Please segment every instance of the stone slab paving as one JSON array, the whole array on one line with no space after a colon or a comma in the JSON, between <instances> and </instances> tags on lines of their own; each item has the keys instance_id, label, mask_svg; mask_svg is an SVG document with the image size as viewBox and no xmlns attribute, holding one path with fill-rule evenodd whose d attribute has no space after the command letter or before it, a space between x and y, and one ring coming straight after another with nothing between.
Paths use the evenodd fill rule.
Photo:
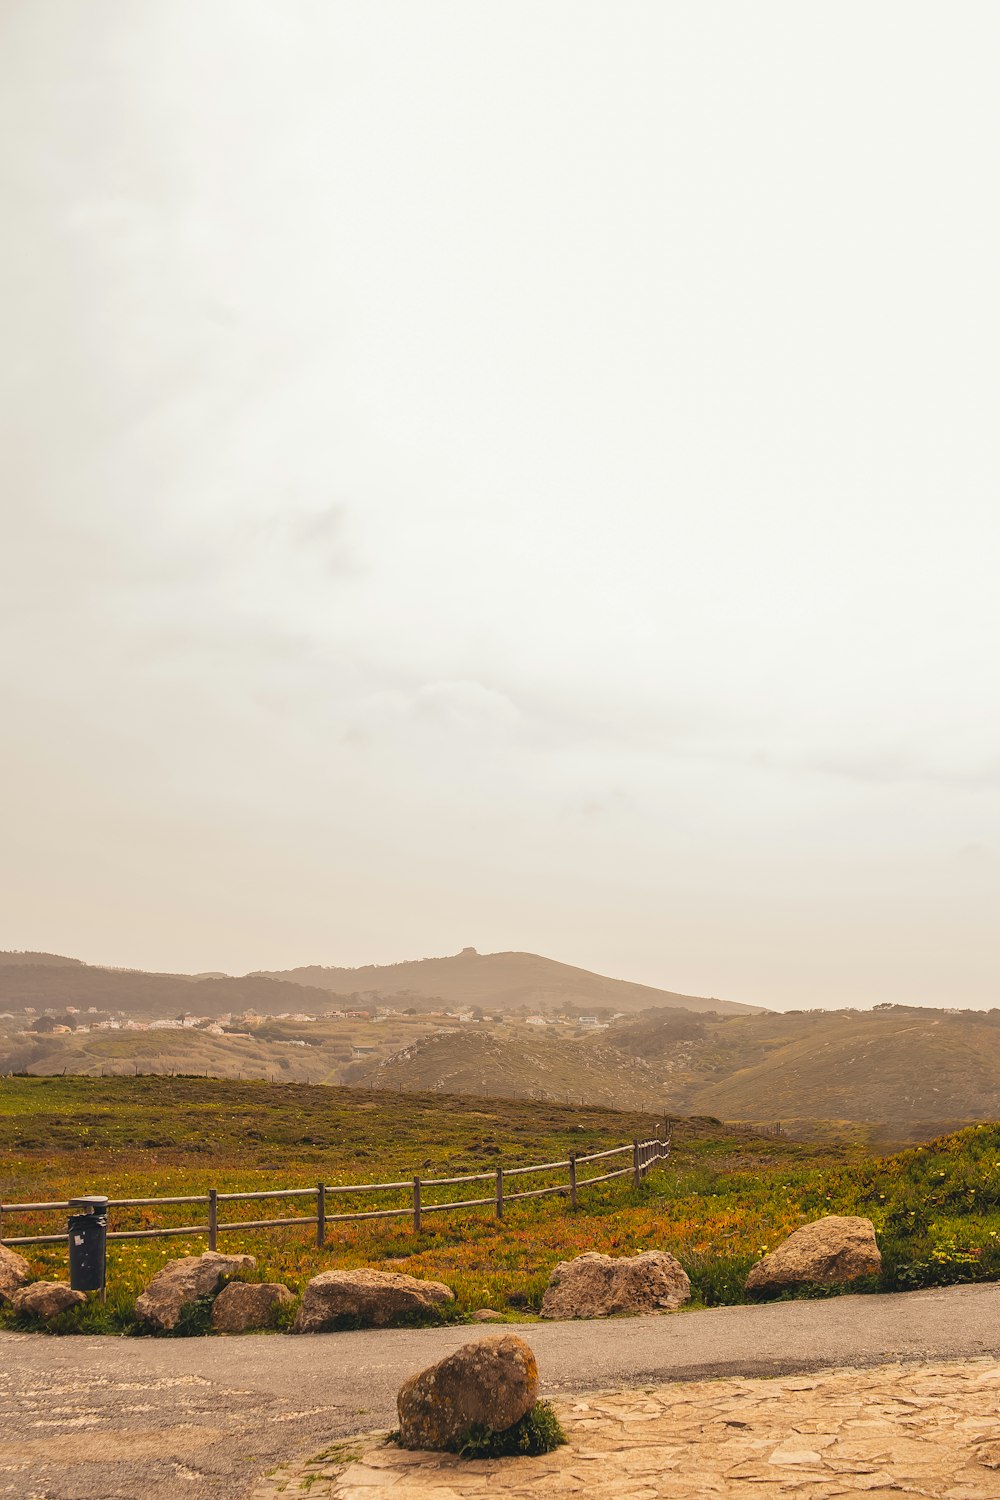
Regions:
<instances>
[{"instance_id":1,"label":"stone slab paving","mask_svg":"<svg viewBox=\"0 0 1000 1500\"><path fill-rule=\"evenodd\" d=\"M550 1500L577 1495L583 1500L778 1500L832 1500L864 1494L872 1500L997 1500L1000 1495L1000 1364L986 1362L899 1364L774 1379L737 1378L661 1385L643 1390L609 1392L555 1401L569 1444L544 1458L468 1462L446 1455L404 1453L378 1434L341 1443L272 1474L252 1491L252 1500L292 1500L307 1493L311 1500L374 1500L391 1491L391 1500L481 1500L500 1491L508 1500Z\"/></svg>"}]
</instances>

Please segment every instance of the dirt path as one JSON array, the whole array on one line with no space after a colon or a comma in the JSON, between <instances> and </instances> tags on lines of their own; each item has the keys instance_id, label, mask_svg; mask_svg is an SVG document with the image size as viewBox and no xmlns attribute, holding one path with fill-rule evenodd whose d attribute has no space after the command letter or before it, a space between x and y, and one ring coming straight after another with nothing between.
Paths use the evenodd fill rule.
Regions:
<instances>
[{"instance_id":1,"label":"dirt path","mask_svg":"<svg viewBox=\"0 0 1000 1500\"><path fill-rule=\"evenodd\" d=\"M200 1500L245 1500L265 1472L341 1436L392 1425L395 1391L406 1376L479 1333L478 1329L463 1327L331 1335L152 1340L0 1334L0 1495L25 1500L172 1500L187 1493ZM840 1366L869 1366L901 1360L960 1360L1000 1356L1000 1285L988 1285L880 1297L850 1297L595 1323L529 1324L519 1329L535 1349L546 1390L554 1394L732 1375L780 1375Z\"/></svg>"}]
</instances>

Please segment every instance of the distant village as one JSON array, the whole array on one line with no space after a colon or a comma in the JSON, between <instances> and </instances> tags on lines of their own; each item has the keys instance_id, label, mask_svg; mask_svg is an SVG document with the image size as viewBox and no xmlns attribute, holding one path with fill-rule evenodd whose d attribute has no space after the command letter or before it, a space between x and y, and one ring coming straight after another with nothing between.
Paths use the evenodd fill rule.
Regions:
<instances>
[{"instance_id":1,"label":"distant village","mask_svg":"<svg viewBox=\"0 0 1000 1500\"><path fill-rule=\"evenodd\" d=\"M216 1037L252 1040L261 1028L278 1022L299 1025L336 1022L376 1024L414 1019L440 1025L522 1025L540 1028L569 1028L595 1031L604 1029L622 1013L576 1014L561 1012L548 1014L494 1013L486 1015L480 1006L459 1010L419 1010L378 1004L369 1008L334 1009L316 1013L301 1011L261 1013L252 1009L209 1016L185 1012L172 1017L140 1018L121 1012L110 1012L94 1006L83 1009L71 1005L40 1009L24 1005L25 1034L59 1035L118 1032L163 1032L192 1030ZM351 1052L356 1059L370 1056L381 1050L376 1045L354 1044ZM310 1043L303 1038L269 1038L305 1048ZM18 1021L20 1014L0 1011L0 1021Z\"/></svg>"}]
</instances>

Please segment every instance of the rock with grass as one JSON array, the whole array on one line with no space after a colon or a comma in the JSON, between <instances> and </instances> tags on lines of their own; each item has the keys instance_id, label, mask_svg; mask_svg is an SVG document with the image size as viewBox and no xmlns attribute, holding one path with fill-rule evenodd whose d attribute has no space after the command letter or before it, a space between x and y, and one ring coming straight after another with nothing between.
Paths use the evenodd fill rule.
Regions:
<instances>
[{"instance_id":1,"label":"rock with grass","mask_svg":"<svg viewBox=\"0 0 1000 1500\"><path fill-rule=\"evenodd\" d=\"M152 1331L171 1332L177 1329L186 1311L204 1298L213 1297L230 1277L255 1269L255 1258L248 1255L227 1255L210 1251L201 1255L185 1257L168 1262L152 1279L136 1303L136 1319Z\"/></svg>"},{"instance_id":2,"label":"rock with grass","mask_svg":"<svg viewBox=\"0 0 1000 1500\"><path fill-rule=\"evenodd\" d=\"M589 1318L673 1311L689 1299L691 1294L690 1282L679 1262L667 1252L652 1250L630 1257L614 1257L592 1251L555 1267L543 1297L541 1316L547 1318Z\"/></svg>"},{"instance_id":3,"label":"rock with grass","mask_svg":"<svg viewBox=\"0 0 1000 1500\"><path fill-rule=\"evenodd\" d=\"M458 1452L472 1433L483 1431L505 1432L531 1411L538 1396L538 1370L532 1349L520 1338L510 1334L473 1341L406 1381L398 1393L399 1441L406 1448Z\"/></svg>"},{"instance_id":4,"label":"rock with grass","mask_svg":"<svg viewBox=\"0 0 1000 1500\"><path fill-rule=\"evenodd\" d=\"M400 1273L361 1268L354 1270L333 1270L321 1273L308 1282L292 1331L298 1333L324 1332L341 1328L386 1327L395 1324L428 1320L455 1299L452 1290L441 1282L419 1279Z\"/></svg>"},{"instance_id":5,"label":"rock with grass","mask_svg":"<svg viewBox=\"0 0 1000 1500\"><path fill-rule=\"evenodd\" d=\"M795 1230L783 1243L752 1267L746 1282L746 1290L757 1297L777 1296L786 1291L811 1285L836 1285L881 1272L881 1257L871 1219L852 1216L827 1216Z\"/></svg>"},{"instance_id":6,"label":"rock with grass","mask_svg":"<svg viewBox=\"0 0 1000 1500\"><path fill-rule=\"evenodd\" d=\"M72 1289L66 1282L37 1281L16 1291L11 1300L14 1313L44 1321L54 1318L74 1307L84 1305L88 1300L85 1292Z\"/></svg>"},{"instance_id":7,"label":"rock with grass","mask_svg":"<svg viewBox=\"0 0 1000 1500\"><path fill-rule=\"evenodd\" d=\"M482 1323L491 1323L503 1321L503 1314L491 1308L480 1308L472 1314L473 1320Z\"/></svg>"},{"instance_id":8,"label":"rock with grass","mask_svg":"<svg viewBox=\"0 0 1000 1500\"><path fill-rule=\"evenodd\" d=\"M275 1283L253 1283L234 1281L226 1285L218 1295L212 1305L211 1326L216 1333L237 1334L276 1327L280 1323L282 1311L294 1304L294 1295L286 1285Z\"/></svg>"},{"instance_id":9,"label":"rock with grass","mask_svg":"<svg viewBox=\"0 0 1000 1500\"><path fill-rule=\"evenodd\" d=\"M21 1255L0 1244L0 1304L10 1301L16 1292L31 1281L31 1272L27 1261Z\"/></svg>"}]
</instances>

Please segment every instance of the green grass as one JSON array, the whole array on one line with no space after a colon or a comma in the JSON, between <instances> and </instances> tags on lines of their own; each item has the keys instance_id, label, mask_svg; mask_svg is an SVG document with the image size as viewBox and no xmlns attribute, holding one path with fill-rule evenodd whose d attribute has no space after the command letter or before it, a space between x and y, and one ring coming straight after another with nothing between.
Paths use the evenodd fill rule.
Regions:
<instances>
[{"instance_id":1,"label":"green grass","mask_svg":"<svg viewBox=\"0 0 1000 1500\"><path fill-rule=\"evenodd\" d=\"M654 1169L638 1191L622 1180L581 1193L578 1213L560 1196L509 1205L500 1225L487 1209L435 1216L425 1188L423 1229L416 1235L408 1218L348 1224L330 1222L324 1249L316 1248L314 1229L241 1230L220 1234L219 1247L256 1255L260 1279L282 1281L300 1293L309 1277L327 1268L371 1265L444 1281L456 1291L453 1317L461 1320L483 1305L521 1317L535 1314L555 1263L592 1249L620 1255L657 1247L674 1253L691 1277L696 1307L745 1301L743 1283L751 1264L799 1225L829 1213L861 1213L874 1220L885 1262L874 1289L894 1290L1000 1277L1000 1126L982 1125L882 1159L859 1147L734 1136L705 1119L678 1124L669 1168ZM98 1191L116 1198L260 1189L457 1175L596 1150L652 1131L652 1117L593 1108L429 1095L391 1095L347 1089L180 1078L18 1078L0 1080L0 1198L32 1202ZM205 1235L194 1233L161 1240L110 1243L108 1300L63 1314L58 1331L133 1331L135 1296L166 1260L206 1249ZM114 1211L118 1229L204 1222L204 1205ZM219 1205L234 1220L310 1212L310 1199ZM66 1279L65 1245L24 1248L37 1276ZM4 1219L4 1234L60 1232L65 1224L59 1213ZM371 1209L371 1196L344 1194L327 1212ZM407 1205L407 1190L380 1202Z\"/></svg>"}]
</instances>

